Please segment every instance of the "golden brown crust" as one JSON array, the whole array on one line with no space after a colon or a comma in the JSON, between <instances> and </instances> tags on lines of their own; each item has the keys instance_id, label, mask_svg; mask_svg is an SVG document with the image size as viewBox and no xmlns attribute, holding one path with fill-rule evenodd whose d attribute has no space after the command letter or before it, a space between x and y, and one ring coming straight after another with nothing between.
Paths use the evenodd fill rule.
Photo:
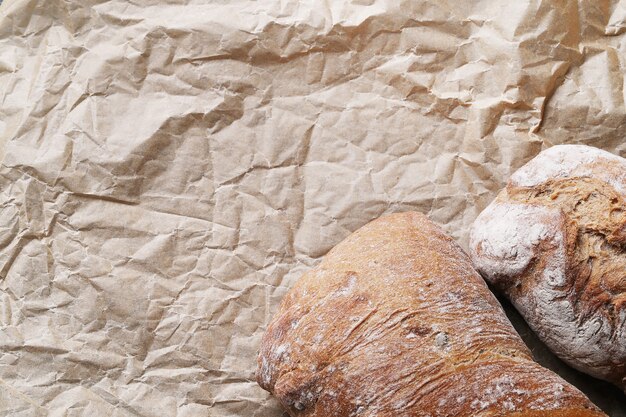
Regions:
<instances>
[{"instance_id":1,"label":"golden brown crust","mask_svg":"<svg viewBox=\"0 0 626 417\"><path fill-rule=\"evenodd\" d=\"M506 191L500 195L499 200L525 204L540 205L563 213L566 219L565 231L568 238L566 245L571 278L568 282L573 286L568 297L575 306L582 321L586 321L597 312L613 323L613 331L619 319L619 314L626 299L626 259L624 255L626 216L626 201L615 189L605 182L591 178L566 178L552 180L533 188L508 186ZM533 278L538 280L537 273Z\"/></svg>"},{"instance_id":2,"label":"golden brown crust","mask_svg":"<svg viewBox=\"0 0 626 417\"><path fill-rule=\"evenodd\" d=\"M506 416L514 413L572 411L562 416L602 416L585 396L554 374L532 361L530 353L514 330L497 302L471 264L466 254L446 235L423 215L416 213L403 213L383 217L360 229L330 251L319 266L303 276L285 298L263 338L258 363L257 379L261 386L276 395L291 416L329 417L368 416Z\"/></svg>"},{"instance_id":3,"label":"golden brown crust","mask_svg":"<svg viewBox=\"0 0 626 417\"><path fill-rule=\"evenodd\" d=\"M582 411L579 409L565 409L561 410L536 411L522 412L518 412L506 415L506 417L571 417L602 416L606 415L600 411L593 413L589 410Z\"/></svg>"}]
</instances>

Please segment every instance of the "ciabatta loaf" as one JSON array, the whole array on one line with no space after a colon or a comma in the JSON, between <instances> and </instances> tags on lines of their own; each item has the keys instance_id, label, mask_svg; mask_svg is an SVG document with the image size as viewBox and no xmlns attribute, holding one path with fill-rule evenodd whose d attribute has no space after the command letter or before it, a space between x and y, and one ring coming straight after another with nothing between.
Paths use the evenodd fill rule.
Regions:
<instances>
[{"instance_id":1,"label":"ciabatta loaf","mask_svg":"<svg viewBox=\"0 0 626 417\"><path fill-rule=\"evenodd\" d=\"M553 373L534 362L528 350L511 325L497 301L472 266L469 258L451 238L420 213L404 213L383 217L361 228L330 251L318 267L303 276L285 298L263 337L258 362L257 378L260 385L275 395L291 416L323 417L572 416L604 416L582 393Z\"/></svg>"}]
</instances>

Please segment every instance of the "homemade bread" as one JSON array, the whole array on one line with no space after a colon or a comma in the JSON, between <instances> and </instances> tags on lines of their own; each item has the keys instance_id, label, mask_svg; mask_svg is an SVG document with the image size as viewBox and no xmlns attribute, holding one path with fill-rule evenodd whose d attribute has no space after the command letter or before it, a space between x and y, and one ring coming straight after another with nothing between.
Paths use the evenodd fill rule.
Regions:
<instances>
[{"instance_id":1,"label":"homemade bread","mask_svg":"<svg viewBox=\"0 0 626 417\"><path fill-rule=\"evenodd\" d=\"M305 274L286 296L264 335L258 359L257 381L262 387L275 395L291 416L330 417L509 416L604 416L582 393L553 373L534 362L530 353L511 325L499 304L472 266L469 258L451 238L421 214L409 212L382 217L359 229L329 252L318 267Z\"/></svg>"},{"instance_id":2,"label":"homemade bread","mask_svg":"<svg viewBox=\"0 0 626 417\"><path fill-rule=\"evenodd\" d=\"M471 231L470 252L476 267L486 279L509 298L531 327L555 354L574 367L593 376L610 381L624 389L626 372L626 160L599 149L577 145L554 146L541 153L512 176L507 186L476 220Z\"/></svg>"}]
</instances>

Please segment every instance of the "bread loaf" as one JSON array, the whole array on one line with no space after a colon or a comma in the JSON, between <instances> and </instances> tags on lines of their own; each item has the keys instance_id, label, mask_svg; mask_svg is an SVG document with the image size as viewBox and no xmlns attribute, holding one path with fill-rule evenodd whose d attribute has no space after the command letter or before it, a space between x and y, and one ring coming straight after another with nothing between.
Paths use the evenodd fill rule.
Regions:
<instances>
[{"instance_id":1,"label":"bread loaf","mask_svg":"<svg viewBox=\"0 0 626 417\"><path fill-rule=\"evenodd\" d=\"M497 301L472 266L469 258L453 241L423 215L415 213L404 213L383 217L359 229L329 252L318 267L304 275L286 296L263 337L258 360L257 380L262 387L275 395L291 416L326 417L566 416L603 416L583 394L553 373L534 362L528 350L514 330Z\"/></svg>"},{"instance_id":2,"label":"bread loaf","mask_svg":"<svg viewBox=\"0 0 626 417\"><path fill-rule=\"evenodd\" d=\"M577 145L554 146L541 153L512 176L507 186L476 220L471 231L470 250L475 265L486 279L508 296L531 327L555 354L574 367L593 376L610 381L622 388L626 388L626 251L626 160L599 149Z\"/></svg>"}]
</instances>

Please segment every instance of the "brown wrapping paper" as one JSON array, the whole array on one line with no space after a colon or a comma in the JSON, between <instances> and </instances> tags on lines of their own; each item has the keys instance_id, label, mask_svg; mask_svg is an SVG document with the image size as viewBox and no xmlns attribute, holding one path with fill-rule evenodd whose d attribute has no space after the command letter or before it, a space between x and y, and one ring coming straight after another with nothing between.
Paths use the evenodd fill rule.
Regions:
<instances>
[{"instance_id":1,"label":"brown wrapping paper","mask_svg":"<svg viewBox=\"0 0 626 417\"><path fill-rule=\"evenodd\" d=\"M497 193L512 172L545 147L559 143L586 143L626 156L625 59L626 2L620 1L521 0L513 1L279 1L5 0L0 9L0 298L0 416L237 416L280 417L280 406L254 383L256 353L262 332L288 288L327 251L352 231L383 213L411 210L425 212L465 246L469 224ZM574 372L551 357L511 311L512 317L541 360L579 385L612 416L626 416L622 393Z\"/></svg>"}]
</instances>

